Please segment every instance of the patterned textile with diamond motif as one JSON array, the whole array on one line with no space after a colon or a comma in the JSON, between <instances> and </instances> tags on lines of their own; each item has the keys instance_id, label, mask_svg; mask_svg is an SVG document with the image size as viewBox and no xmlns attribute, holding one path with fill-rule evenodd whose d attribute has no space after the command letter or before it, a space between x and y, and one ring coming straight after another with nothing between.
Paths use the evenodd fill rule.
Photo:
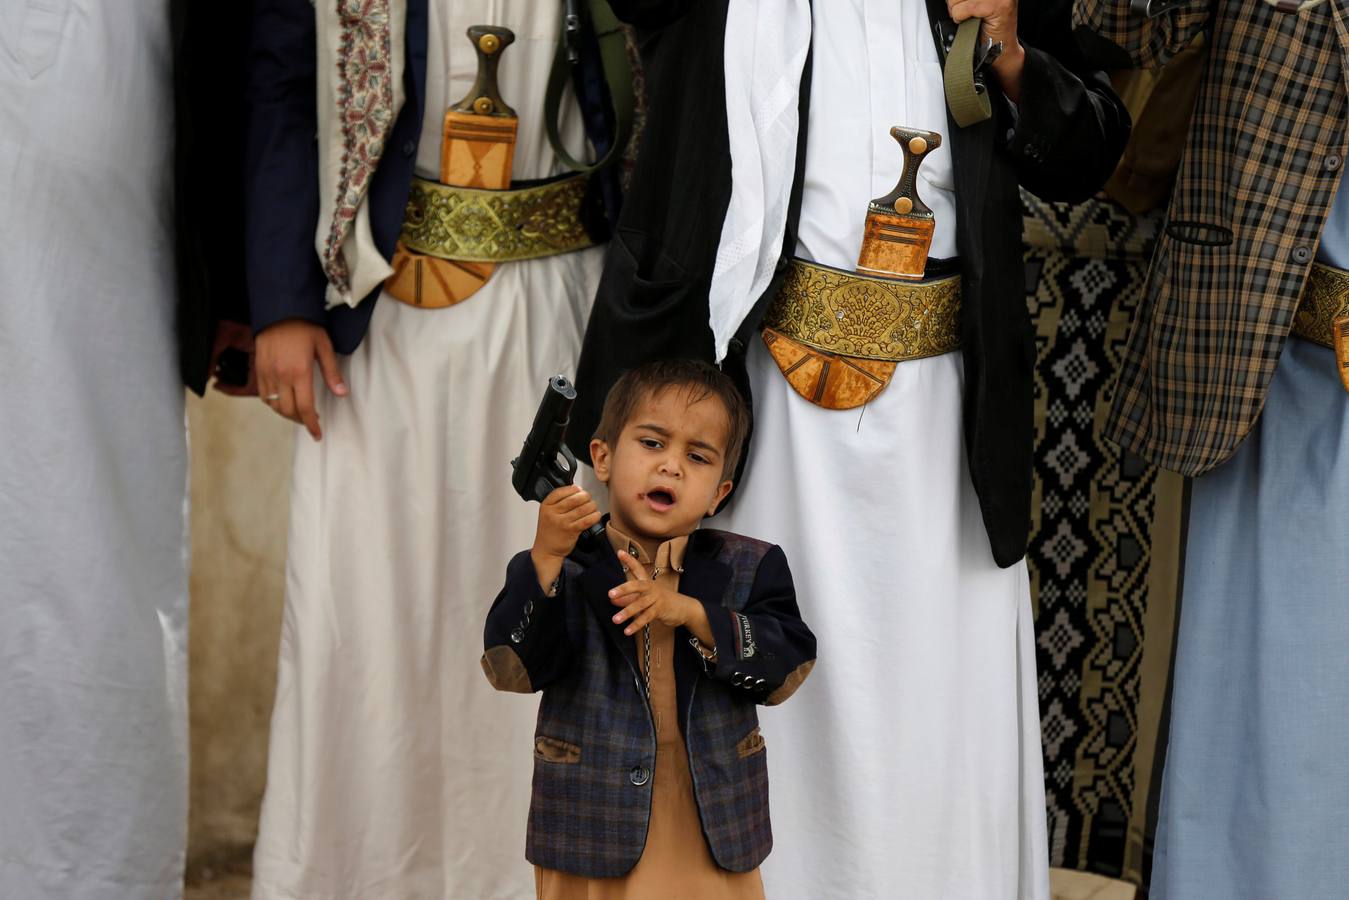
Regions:
<instances>
[{"instance_id":1,"label":"patterned textile with diamond motif","mask_svg":"<svg viewBox=\"0 0 1349 900\"><path fill-rule=\"evenodd\" d=\"M1101 438L1130 321L1137 307L1159 222L1156 216L1137 218L1108 200L1073 206L1049 204L1023 194L1028 302L1037 332L1035 495L1028 557L1036 602L1037 648L1051 864L1145 884L1161 765L1154 753L1159 737L1174 629L1183 483L1181 477L1158 470Z\"/></svg>"}]
</instances>

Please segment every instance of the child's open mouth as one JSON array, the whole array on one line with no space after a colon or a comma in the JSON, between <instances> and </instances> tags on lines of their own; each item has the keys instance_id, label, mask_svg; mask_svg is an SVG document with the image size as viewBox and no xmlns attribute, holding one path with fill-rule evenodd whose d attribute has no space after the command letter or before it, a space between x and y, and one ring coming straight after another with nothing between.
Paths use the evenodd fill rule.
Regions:
<instances>
[{"instance_id":1,"label":"child's open mouth","mask_svg":"<svg viewBox=\"0 0 1349 900\"><path fill-rule=\"evenodd\" d=\"M646 493L644 497L649 507L658 512L665 512L673 508L675 501L673 494L669 491L665 489L656 489Z\"/></svg>"}]
</instances>

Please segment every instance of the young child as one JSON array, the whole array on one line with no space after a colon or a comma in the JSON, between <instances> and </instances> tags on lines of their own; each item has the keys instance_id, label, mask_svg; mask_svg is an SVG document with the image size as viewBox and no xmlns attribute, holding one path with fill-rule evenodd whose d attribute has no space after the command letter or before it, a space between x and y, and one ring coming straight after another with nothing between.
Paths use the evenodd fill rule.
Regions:
<instances>
[{"instance_id":1,"label":"young child","mask_svg":"<svg viewBox=\"0 0 1349 900\"><path fill-rule=\"evenodd\" d=\"M662 360L627 372L609 393L591 450L595 473L608 489L611 511L604 538L577 543L579 535L602 518L592 498L576 485L557 489L541 505L535 544L508 565L506 583L488 615L482 666L494 688L507 691L543 691L536 735L534 781L526 847L541 898L762 898L758 867L771 849L766 758L754 703L779 704L797 689L814 666L815 638L799 616L788 565L781 548L739 535L697 527L727 495L748 427L748 409L729 379L709 364Z\"/></svg>"}]
</instances>

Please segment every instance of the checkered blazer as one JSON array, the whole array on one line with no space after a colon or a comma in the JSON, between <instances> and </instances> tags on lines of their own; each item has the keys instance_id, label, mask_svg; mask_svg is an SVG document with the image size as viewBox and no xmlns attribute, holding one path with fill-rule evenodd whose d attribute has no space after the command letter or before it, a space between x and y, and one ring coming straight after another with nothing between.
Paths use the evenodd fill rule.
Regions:
<instances>
[{"instance_id":1,"label":"checkered blazer","mask_svg":"<svg viewBox=\"0 0 1349 900\"><path fill-rule=\"evenodd\" d=\"M506 584L487 617L483 668L494 688L520 692L543 691L537 725L533 788L525 855L531 863L585 877L615 877L628 873L639 860L645 847L656 755L656 737L632 640L613 621L607 591L626 580L612 547L604 545L576 550L565 564L557 597L543 596L527 551L516 556L508 566ZM755 703L777 704L794 692L813 666L816 640L799 616L790 572L781 548L733 534L706 529L691 534L678 590L704 603L718 650L718 665L707 669L681 629L676 643L675 673L681 731L686 736L695 795L707 842L717 865L732 871L752 871L771 850L766 753L759 733Z\"/></svg>"},{"instance_id":2,"label":"checkered blazer","mask_svg":"<svg viewBox=\"0 0 1349 900\"><path fill-rule=\"evenodd\" d=\"M1129 0L1075 0L1074 23L1103 40L1097 62L1110 67L1162 65L1202 30L1209 32L1210 58L1200 89L1174 194L1121 370L1107 437L1160 465L1192 476L1208 472L1228 458L1255 424L1289 331L1348 155L1344 63L1349 52L1349 7L1337 0L1298 14L1281 13L1259 0L1153 0L1153 18L1130 15Z\"/></svg>"}]
</instances>

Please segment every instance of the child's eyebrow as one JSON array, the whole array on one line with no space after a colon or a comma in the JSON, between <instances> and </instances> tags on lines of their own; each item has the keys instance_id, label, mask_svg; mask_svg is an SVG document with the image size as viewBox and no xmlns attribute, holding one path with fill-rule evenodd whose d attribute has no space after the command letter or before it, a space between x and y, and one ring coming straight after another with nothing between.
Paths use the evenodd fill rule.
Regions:
<instances>
[{"instance_id":1,"label":"child's eyebrow","mask_svg":"<svg viewBox=\"0 0 1349 900\"><path fill-rule=\"evenodd\" d=\"M663 437L668 437L672 435L672 431L660 425L649 423L641 423L634 427L651 431ZM692 446L707 450L717 454L722 452L720 448L708 442L696 439L691 439L688 443Z\"/></svg>"}]
</instances>

